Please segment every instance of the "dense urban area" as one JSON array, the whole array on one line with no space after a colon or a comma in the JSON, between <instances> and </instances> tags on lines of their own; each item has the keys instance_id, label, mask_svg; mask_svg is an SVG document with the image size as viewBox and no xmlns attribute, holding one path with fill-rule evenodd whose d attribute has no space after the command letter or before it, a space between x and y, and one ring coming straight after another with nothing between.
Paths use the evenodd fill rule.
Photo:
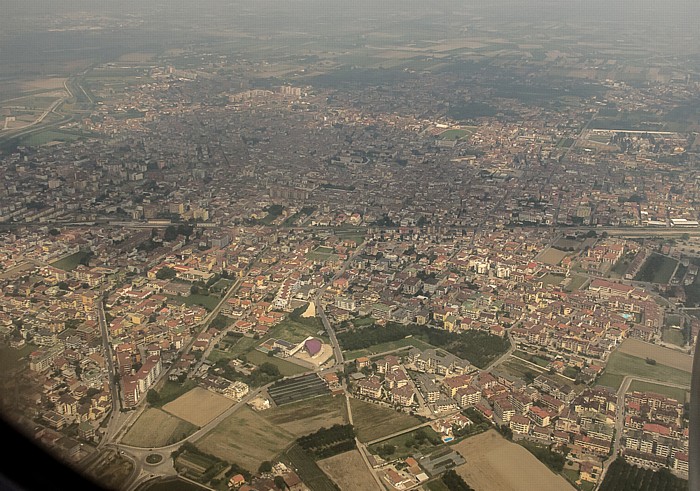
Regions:
<instances>
[{"instance_id":1,"label":"dense urban area","mask_svg":"<svg viewBox=\"0 0 700 491\"><path fill-rule=\"evenodd\" d=\"M554 35L558 20L514 16L495 29L487 6L480 16L449 2L443 9L365 13L358 27L337 33L310 1L278 8L295 20L276 31L243 1L234 20L215 17L221 2L208 0L197 15L181 5L163 22L158 5L144 7L142 18L110 10L95 15L77 8L29 19L17 10L18 25L0 23L9 49L0 53L6 85L0 92L0 402L6 419L67 465L109 489L122 490L471 490L570 490L688 490L689 395L693 352L700 328L700 141L700 61L685 53L667 54L673 43L648 46L639 40L659 32L619 31L617 43L579 40L600 34L594 22ZM17 58L27 24L56 49L39 49L33 71ZM143 41L146 19L176 30L183 38ZM71 51L77 40L95 44L90 53ZM319 22L312 35L305 31L304 18Z\"/></svg>"}]
</instances>

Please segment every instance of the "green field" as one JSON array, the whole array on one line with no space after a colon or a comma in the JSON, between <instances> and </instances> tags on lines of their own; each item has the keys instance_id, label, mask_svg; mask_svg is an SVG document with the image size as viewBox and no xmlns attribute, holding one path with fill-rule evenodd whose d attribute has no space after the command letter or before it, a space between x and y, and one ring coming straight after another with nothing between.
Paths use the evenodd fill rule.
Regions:
<instances>
[{"instance_id":1,"label":"green field","mask_svg":"<svg viewBox=\"0 0 700 491\"><path fill-rule=\"evenodd\" d=\"M618 389L621 384L624 377L628 375L657 380L661 382L669 382L679 384L690 384L690 373L659 364L653 365L647 363L644 359L615 351L610 356L608 363L604 372L597 382L598 384Z\"/></svg>"},{"instance_id":2,"label":"green field","mask_svg":"<svg viewBox=\"0 0 700 491\"><path fill-rule=\"evenodd\" d=\"M425 427L372 445L368 448L371 453L375 454L379 453L378 450L381 446L392 446L396 450L388 456L388 460L396 458L404 459L417 453L428 454L438 446L444 445L441 441L439 436L431 427ZM420 433L423 437L415 438Z\"/></svg>"},{"instance_id":3,"label":"green field","mask_svg":"<svg viewBox=\"0 0 700 491\"><path fill-rule=\"evenodd\" d=\"M311 336L317 336L319 331L324 331L324 328L319 318L315 317L310 317L306 318L300 317L300 314L306 310L306 305L287 317L273 328L269 333L271 337L282 339L290 342L297 343L302 341Z\"/></svg>"},{"instance_id":4,"label":"green field","mask_svg":"<svg viewBox=\"0 0 700 491\"><path fill-rule=\"evenodd\" d=\"M634 279L640 281L650 282L663 284L667 284L671 278L678 263L677 260L669 257L654 253L646 261Z\"/></svg>"},{"instance_id":5,"label":"green field","mask_svg":"<svg viewBox=\"0 0 700 491\"><path fill-rule=\"evenodd\" d=\"M270 356L257 350L252 350L246 353L246 357L249 362L259 366L265 363L270 363L277 366L283 376L289 376L309 371L309 369L296 364L274 356Z\"/></svg>"},{"instance_id":6,"label":"green field","mask_svg":"<svg viewBox=\"0 0 700 491\"><path fill-rule=\"evenodd\" d=\"M81 261L89 257L89 255L87 252L79 251L52 263L51 262L51 266L61 269L65 271L70 271L74 270L77 266L81 264Z\"/></svg>"},{"instance_id":7,"label":"green field","mask_svg":"<svg viewBox=\"0 0 700 491\"><path fill-rule=\"evenodd\" d=\"M412 346L423 350L431 348L434 349L435 347L417 338L413 337L388 342L375 345L365 349L344 352L345 360L352 360L364 356L370 356L373 354L391 351Z\"/></svg>"},{"instance_id":8,"label":"green field","mask_svg":"<svg viewBox=\"0 0 700 491\"><path fill-rule=\"evenodd\" d=\"M440 480L439 478L428 482L427 487L429 491L450 491L448 487L444 483L441 478Z\"/></svg>"},{"instance_id":9,"label":"green field","mask_svg":"<svg viewBox=\"0 0 700 491\"><path fill-rule=\"evenodd\" d=\"M674 344L678 346L684 346L684 338L683 334L680 330L671 328L665 328L662 332L662 340L669 343Z\"/></svg>"},{"instance_id":10,"label":"green field","mask_svg":"<svg viewBox=\"0 0 700 491\"><path fill-rule=\"evenodd\" d=\"M409 415L389 408L381 407L375 404L351 398L350 400L354 426L358 438L364 442L372 441L411 427L419 425L422 422L417 418Z\"/></svg>"},{"instance_id":11,"label":"green field","mask_svg":"<svg viewBox=\"0 0 700 491\"><path fill-rule=\"evenodd\" d=\"M221 298L214 295L192 294L186 297L171 295L165 295L170 299L180 304L184 304L188 306L197 305L202 306L209 311L211 311L217 306L221 299Z\"/></svg>"},{"instance_id":12,"label":"green field","mask_svg":"<svg viewBox=\"0 0 700 491\"><path fill-rule=\"evenodd\" d=\"M571 280L571 281L565 288L566 291L571 292L579 289L585 284L588 279L587 277L580 275L574 275Z\"/></svg>"},{"instance_id":13,"label":"green field","mask_svg":"<svg viewBox=\"0 0 700 491\"><path fill-rule=\"evenodd\" d=\"M32 134L22 140L25 145L30 146L40 146L54 141L63 142L71 142L83 138L79 134L68 132L49 130L43 130Z\"/></svg>"},{"instance_id":14,"label":"green field","mask_svg":"<svg viewBox=\"0 0 700 491\"><path fill-rule=\"evenodd\" d=\"M158 392L159 398L156 406L160 407L178 398L186 393L197 385L193 380L188 379L182 384L168 380Z\"/></svg>"},{"instance_id":15,"label":"green field","mask_svg":"<svg viewBox=\"0 0 700 491\"><path fill-rule=\"evenodd\" d=\"M439 134L437 138L444 140L458 140L470 135L475 131L472 129L449 129Z\"/></svg>"},{"instance_id":16,"label":"green field","mask_svg":"<svg viewBox=\"0 0 700 491\"><path fill-rule=\"evenodd\" d=\"M18 361L22 358L27 356L36 349L36 346L32 344L27 344L20 349L16 349L5 346L0 347L0 371L6 372L18 367Z\"/></svg>"},{"instance_id":17,"label":"green field","mask_svg":"<svg viewBox=\"0 0 700 491\"><path fill-rule=\"evenodd\" d=\"M630 385L629 392L636 391L647 391L665 395L665 396L673 398L682 403L686 402L686 397L687 391L683 389L665 386L665 385L649 383L641 381L633 380Z\"/></svg>"}]
</instances>

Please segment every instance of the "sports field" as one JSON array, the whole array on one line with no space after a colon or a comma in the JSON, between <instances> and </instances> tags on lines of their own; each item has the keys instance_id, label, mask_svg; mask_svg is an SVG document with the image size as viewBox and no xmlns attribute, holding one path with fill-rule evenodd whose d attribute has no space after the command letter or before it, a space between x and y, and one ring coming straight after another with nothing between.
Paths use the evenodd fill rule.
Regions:
<instances>
[{"instance_id":1,"label":"sports field","mask_svg":"<svg viewBox=\"0 0 700 491\"><path fill-rule=\"evenodd\" d=\"M129 430L120 442L124 444L138 447L158 448L179 441L196 431L197 427L190 423L167 413L157 408L149 408L144 412Z\"/></svg>"},{"instance_id":2,"label":"sports field","mask_svg":"<svg viewBox=\"0 0 700 491\"><path fill-rule=\"evenodd\" d=\"M195 425L201 427L207 424L233 405L234 401L223 396L207 390L200 387L196 387L182 396L162 407L164 410L169 413Z\"/></svg>"},{"instance_id":3,"label":"sports field","mask_svg":"<svg viewBox=\"0 0 700 491\"><path fill-rule=\"evenodd\" d=\"M629 375L664 382L688 385L690 384L690 372L681 370L664 365L657 360L657 364L651 364L647 363L645 358L642 358L621 352L617 350L610 355L608 363L604 372L597 382L598 384L617 389L619 388L625 376Z\"/></svg>"},{"instance_id":4,"label":"sports field","mask_svg":"<svg viewBox=\"0 0 700 491\"><path fill-rule=\"evenodd\" d=\"M527 490L550 491L571 491L575 489L560 475L555 474L523 447L508 441L494 430L490 430L486 432L467 439L453 446L454 450L461 454L467 462L455 469L469 485L480 491L516 491Z\"/></svg>"},{"instance_id":5,"label":"sports field","mask_svg":"<svg viewBox=\"0 0 700 491\"><path fill-rule=\"evenodd\" d=\"M567 256L567 252L561 251L557 249L552 248L548 248L537 257L537 261L538 260L546 264L554 265L558 265L563 259L563 258Z\"/></svg>"}]
</instances>

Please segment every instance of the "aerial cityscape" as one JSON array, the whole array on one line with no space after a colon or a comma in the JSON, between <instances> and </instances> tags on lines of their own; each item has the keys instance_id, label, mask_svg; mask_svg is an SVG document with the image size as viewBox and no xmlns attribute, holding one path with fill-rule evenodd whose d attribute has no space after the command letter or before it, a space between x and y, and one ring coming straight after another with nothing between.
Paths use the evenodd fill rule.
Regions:
<instances>
[{"instance_id":1,"label":"aerial cityscape","mask_svg":"<svg viewBox=\"0 0 700 491\"><path fill-rule=\"evenodd\" d=\"M385 2L205 0L2 2L0 6L0 220L0 414L7 423L96 486L118 491L218 490L378 491L543 491L688 490L692 358L700 329L700 50L696 24L700 6L684 0L661 2L622 0Z\"/></svg>"}]
</instances>

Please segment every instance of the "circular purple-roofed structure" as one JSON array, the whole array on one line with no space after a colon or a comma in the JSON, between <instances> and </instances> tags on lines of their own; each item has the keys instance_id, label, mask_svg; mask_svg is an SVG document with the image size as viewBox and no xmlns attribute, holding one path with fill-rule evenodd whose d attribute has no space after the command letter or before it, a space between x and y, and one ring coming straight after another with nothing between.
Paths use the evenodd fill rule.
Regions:
<instances>
[{"instance_id":1,"label":"circular purple-roofed structure","mask_svg":"<svg viewBox=\"0 0 700 491\"><path fill-rule=\"evenodd\" d=\"M309 339L305 341L304 346L305 349L311 357L314 357L320 353L322 347L322 343L320 340L313 338L314 339Z\"/></svg>"}]
</instances>

